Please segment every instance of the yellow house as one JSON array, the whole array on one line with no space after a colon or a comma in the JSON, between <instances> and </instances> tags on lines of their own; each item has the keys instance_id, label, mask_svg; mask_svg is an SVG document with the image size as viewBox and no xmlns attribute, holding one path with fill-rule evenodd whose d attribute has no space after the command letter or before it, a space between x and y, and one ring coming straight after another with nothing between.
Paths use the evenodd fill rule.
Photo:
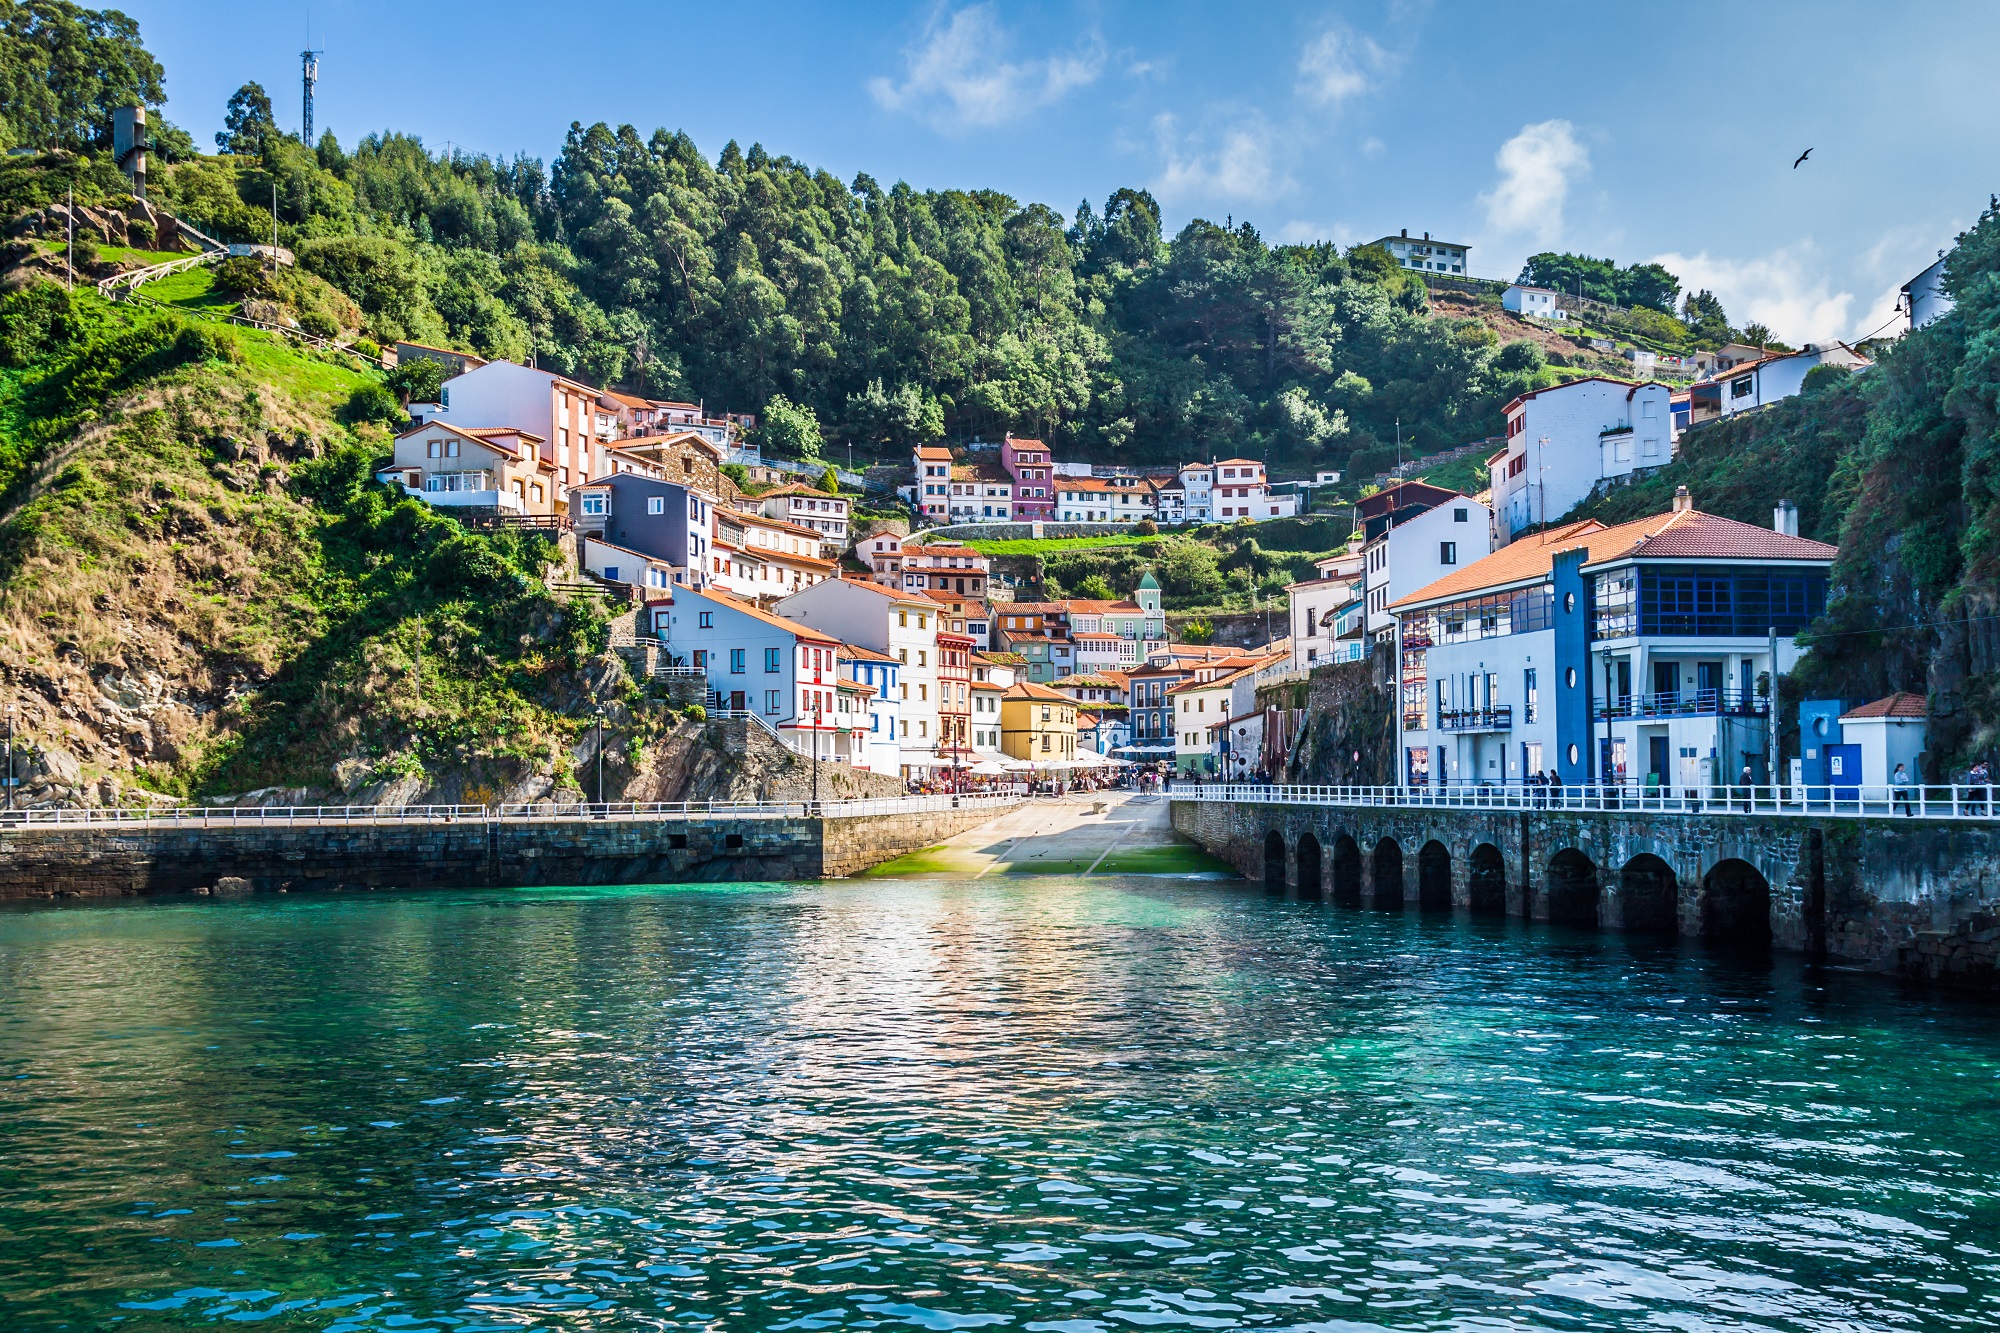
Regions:
<instances>
[{"instance_id":1,"label":"yellow house","mask_svg":"<svg viewBox=\"0 0 2000 1333\"><path fill-rule=\"evenodd\" d=\"M1009 757L1038 764L1065 765L1073 763L1076 751L1076 704L1073 699L1043 685L1024 681L1011 685L1001 697L1002 749Z\"/></svg>"}]
</instances>

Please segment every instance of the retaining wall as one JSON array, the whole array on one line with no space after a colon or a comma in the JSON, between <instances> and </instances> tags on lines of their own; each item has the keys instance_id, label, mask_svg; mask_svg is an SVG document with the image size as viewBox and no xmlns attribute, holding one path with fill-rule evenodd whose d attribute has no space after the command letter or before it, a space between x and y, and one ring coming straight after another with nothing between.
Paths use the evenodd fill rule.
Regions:
<instances>
[{"instance_id":1,"label":"retaining wall","mask_svg":"<svg viewBox=\"0 0 2000 1333\"><path fill-rule=\"evenodd\" d=\"M275 890L499 886L813 879L848 875L984 823L1005 811L990 805L976 809L823 818L718 814L646 819L283 824L206 828L168 824L128 827L41 826L0 830L0 898L104 897L228 888Z\"/></svg>"}]
</instances>

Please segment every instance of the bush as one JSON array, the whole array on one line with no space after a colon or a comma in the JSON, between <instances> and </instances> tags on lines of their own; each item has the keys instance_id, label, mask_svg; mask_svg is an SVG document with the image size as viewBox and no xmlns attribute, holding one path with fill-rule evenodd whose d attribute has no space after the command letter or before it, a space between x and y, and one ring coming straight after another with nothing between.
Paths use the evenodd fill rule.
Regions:
<instances>
[{"instance_id":1,"label":"bush","mask_svg":"<svg viewBox=\"0 0 2000 1333\"><path fill-rule=\"evenodd\" d=\"M1134 535L1141 536L1153 536L1158 534L1159 530L1158 526L1152 519L1143 519L1133 525L1131 530Z\"/></svg>"},{"instance_id":2,"label":"bush","mask_svg":"<svg viewBox=\"0 0 2000 1333\"><path fill-rule=\"evenodd\" d=\"M690 721L699 722L705 721L707 717L707 710L702 704L696 703L687 706L683 711L683 716Z\"/></svg>"},{"instance_id":3,"label":"bush","mask_svg":"<svg viewBox=\"0 0 2000 1333\"><path fill-rule=\"evenodd\" d=\"M281 295L274 280L261 259L249 256L236 256L221 261L214 269L214 289L246 299L277 300Z\"/></svg>"},{"instance_id":4,"label":"bush","mask_svg":"<svg viewBox=\"0 0 2000 1333\"><path fill-rule=\"evenodd\" d=\"M399 424L406 419L403 408L392 391L379 382L370 381L356 389L341 412L341 419L350 424L377 423L387 425Z\"/></svg>"},{"instance_id":5,"label":"bush","mask_svg":"<svg viewBox=\"0 0 2000 1333\"><path fill-rule=\"evenodd\" d=\"M340 330L338 323L330 317L321 312L309 310L301 313L298 317L298 323L301 330L318 337L328 339L334 339L338 337Z\"/></svg>"}]
</instances>

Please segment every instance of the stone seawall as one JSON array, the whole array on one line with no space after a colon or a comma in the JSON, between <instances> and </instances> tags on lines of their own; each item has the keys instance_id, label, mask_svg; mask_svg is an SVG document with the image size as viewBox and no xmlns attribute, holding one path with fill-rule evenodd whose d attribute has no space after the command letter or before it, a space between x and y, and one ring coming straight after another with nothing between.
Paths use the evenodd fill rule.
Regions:
<instances>
[{"instance_id":1,"label":"stone seawall","mask_svg":"<svg viewBox=\"0 0 2000 1333\"><path fill-rule=\"evenodd\" d=\"M409 888L811 879L845 876L995 819L1010 806L951 810L822 818L714 814L656 819L569 820L270 824L206 828L176 824L122 827L42 826L0 830L0 899L114 896L201 891L218 885L262 891L350 888Z\"/></svg>"},{"instance_id":2,"label":"stone seawall","mask_svg":"<svg viewBox=\"0 0 2000 1333\"><path fill-rule=\"evenodd\" d=\"M2000 991L2000 827L1912 820L1668 815L1652 812L1492 811L1175 801L1173 827L1254 880L1330 901L1443 911L1464 910L1698 940L1722 947L1791 950L1834 961L1987 991Z\"/></svg>"}]
</instances>

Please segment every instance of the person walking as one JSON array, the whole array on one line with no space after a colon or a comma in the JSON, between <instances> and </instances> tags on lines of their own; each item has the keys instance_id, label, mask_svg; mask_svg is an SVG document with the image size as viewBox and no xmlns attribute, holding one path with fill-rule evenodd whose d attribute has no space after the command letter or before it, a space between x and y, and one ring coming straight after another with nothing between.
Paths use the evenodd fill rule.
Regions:
<instances>
[{"instance_id":1,"label":"person walking","mask_svg":"<svg viewBox=\"0 0 2000 1333\"><path fill-rule=\"evenodd\" d=\"M1991 813L1990 780L1990 772L1988 764L1983 758L1974 762L1968 774L1968 782L1975 805L1975 812L1982 814Z\"/></svg>"},{"instance_id":2,"label":"person walking","mask_svg":"<svg viewBox=\"0 0 2000 1333\"><path fill-rule=\"evenodd\" d=\"M1892 782L1895 789L1893 794L1892 809L1900 807L1905 815L1914 815L1914 810L1910 798L1909 786L1910 778L1906 766L1899 761L1892 775Z\"/></svg>"}]
</instances>

